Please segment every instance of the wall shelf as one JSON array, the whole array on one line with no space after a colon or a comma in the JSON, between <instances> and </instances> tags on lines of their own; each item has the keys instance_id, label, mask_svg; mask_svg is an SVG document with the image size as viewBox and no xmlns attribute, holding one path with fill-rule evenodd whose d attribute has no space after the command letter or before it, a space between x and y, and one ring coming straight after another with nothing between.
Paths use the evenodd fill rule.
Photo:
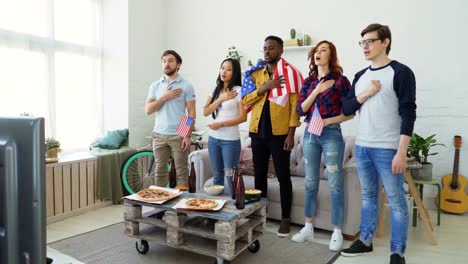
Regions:
<instances>
[{"instance_id":1,"label":"wall shelf","mask_svg":"<svg viewBox=\"0 0 468 264\"><path fill-rule=\"evenodd\" d=\"M309 50L314 47L316 46L314 45L307 45L309 46L305 46L289 47L284 47L283 50L285 51L304 50Z\"/></svg>"}]
</instances>

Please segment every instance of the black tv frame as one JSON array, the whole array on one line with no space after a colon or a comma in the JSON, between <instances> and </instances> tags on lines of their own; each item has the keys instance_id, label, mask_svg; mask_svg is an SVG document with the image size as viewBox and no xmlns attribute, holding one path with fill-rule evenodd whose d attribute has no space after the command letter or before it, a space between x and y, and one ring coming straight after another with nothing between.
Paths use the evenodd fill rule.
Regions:
<instances>
[{"instance_id":1,"label":"black tv frame","mask_svg":"<svg viewBox=\"0 0 468 264\"><path fill-rule=\"evenodd\" d=\"M26 117L0 117L0 263L14 264L19 263L46 263L46 208L45 167L44 124L44 118Z\"/></svg>"}]
</instances>

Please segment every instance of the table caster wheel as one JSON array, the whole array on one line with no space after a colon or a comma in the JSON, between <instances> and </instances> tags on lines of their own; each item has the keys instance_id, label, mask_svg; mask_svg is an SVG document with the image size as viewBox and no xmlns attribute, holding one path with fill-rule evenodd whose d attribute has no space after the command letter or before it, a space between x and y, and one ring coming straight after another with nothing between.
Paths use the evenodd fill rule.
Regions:
<instances>
[{"instance_id":1,"label":"table caster wheel","mask_svg":"<svg viewBox=\"0 0 468 264\"><path fill-rule=\"evenodd\" d=\"M254 253L258 252L260 248L260 244L259 240L254 241L251 245L248 246L248 250L253 253Z\"/></svg>"},{"instance_id":2,"label":"table caster wheel","mask_svg":"<svg viewBox=\"0 0 468 264\"><path fill-rule=\"evenodd\" d=\"M214 264L229 264L232 263L228 260L224 260L220 258L216 258L214 262Z\"/></svg>"},{"instance_id":3,"label":"table caster wheel","mask_svg":"<svg viewBox=\"0 0 468 264\"><path fill-rule=\"evenodd\" d=\"M139 245L138 240L135 244L136 246L136 250L139 252L137 253L143 254L143 255L147 253L149 249L149 245L147 241L145 240L141 240Z\"/></svg>"}]
</instances>

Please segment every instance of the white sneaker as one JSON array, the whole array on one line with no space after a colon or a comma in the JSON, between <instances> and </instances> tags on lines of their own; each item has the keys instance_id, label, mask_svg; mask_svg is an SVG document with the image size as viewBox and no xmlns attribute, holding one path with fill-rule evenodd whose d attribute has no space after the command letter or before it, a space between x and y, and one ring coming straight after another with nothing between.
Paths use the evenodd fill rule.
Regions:
<instances>
[{"instance_id":1,"label":"white sneaker","mask_svg":"<svg viewBox=\"0 0 468 264\"><path fill-rule=\"evenodd\" d=\"M313 241L314 239L314 232L313 227L311 228L304 226L299 232L292 237L292 241L299 243L301 243L305 241Z\"/></svg>"},{"instance_id":2,"label":"white sneaker","mask_svg":"<svg viewBox=\"0 0 468 264\"><path fill-rule=\"evenodd\" d=\"M335 230L332 235L331 238L329 246L329 250L334 251L340 251L342 248L343 240L343 236L341 232Z\"/></svg>"}]
</instances>

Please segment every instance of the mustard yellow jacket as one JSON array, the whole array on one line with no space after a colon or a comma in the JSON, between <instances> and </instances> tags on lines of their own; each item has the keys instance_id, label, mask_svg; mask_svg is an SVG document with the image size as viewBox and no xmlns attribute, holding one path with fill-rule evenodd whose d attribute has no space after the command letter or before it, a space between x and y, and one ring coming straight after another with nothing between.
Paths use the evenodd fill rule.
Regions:
<instances>
[{"instance_id":1,"label":"mustard yellow jacket","mask_svg":"<svg viewBox=\"0 0 468 264\"><path fill-rule=\"evenodd\" d=\"M297 92L289 95L289 100L284 108L281 106L268 100L270 107L270 115L273 135L287 135L290 127L297 127L301 125L296 109L298 98ZM249 105L253 106L250 119L249 132L258 133L258 127L264 105L267 100L267 93L264 93L263 96L258 96L258 90L268 81L269 77L266 67L255 71L252 75L252 79L256 85L256 90L244 96L243 101L244 105Z\"/></svg>"}]
</instances>

